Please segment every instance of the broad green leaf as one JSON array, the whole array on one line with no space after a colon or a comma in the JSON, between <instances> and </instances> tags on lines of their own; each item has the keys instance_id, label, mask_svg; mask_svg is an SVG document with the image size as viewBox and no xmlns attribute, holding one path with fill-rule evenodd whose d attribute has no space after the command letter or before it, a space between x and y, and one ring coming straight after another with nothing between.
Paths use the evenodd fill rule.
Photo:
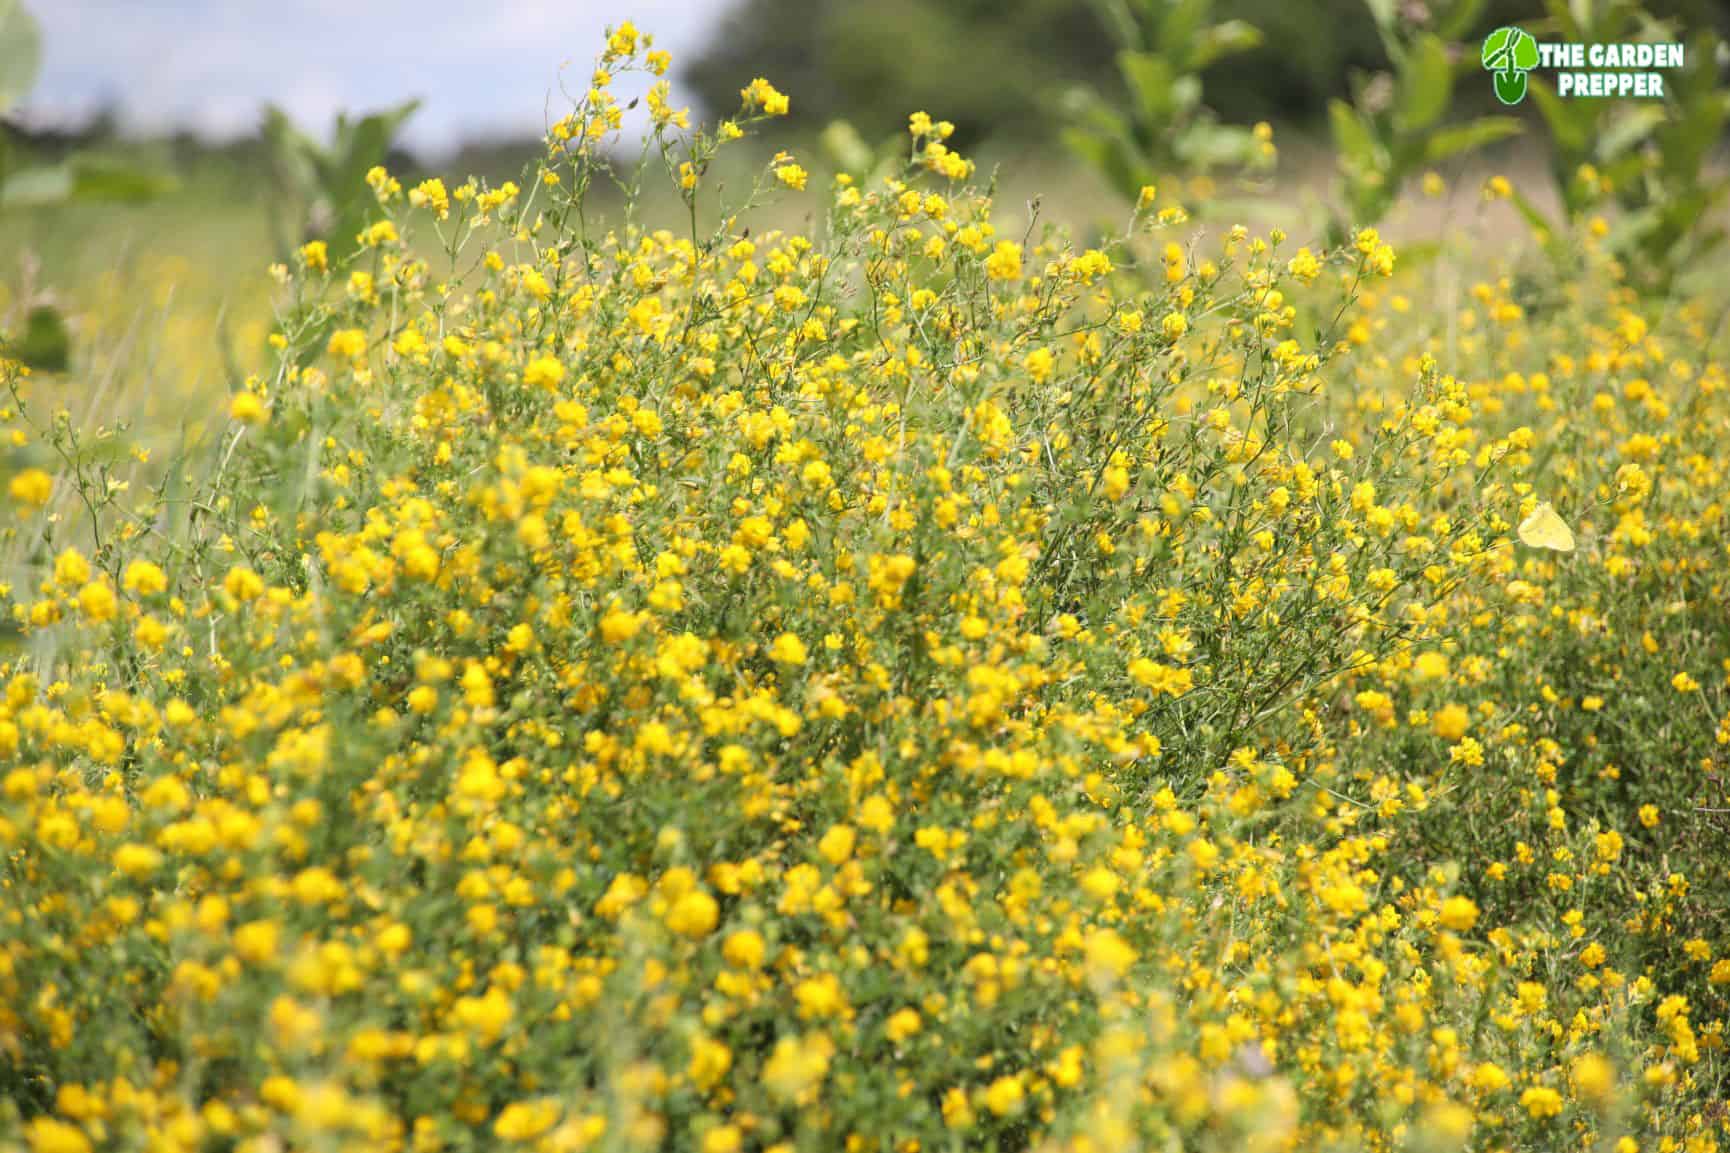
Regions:
<instances>
[{"instance_id":1,"label":"broad green leaf","mask_svg":"<svg viewBox=\"0 0 1730 1153\"><path fill-rule=\"evenodd\" d=\"M1155 126L1171 120L1175 108L1174 75L1170 64L1163 58L1152 53L1127 51L1118 53L1117 60L1119 69L1128 85L1135 100L1140 119Z\"/></svg>"},{"instance_id":2,"label":"broad green leaf","mask_svg":"<svg viewBox=\"0 0 1730 1153\"><path fill-rule=\"evenodd\" d=\"M1584 154L1591 145L1592 131L1604 105L1602 101L1580 100L1576 101L1562 100L1542 79L1530 83L1529 90L1534 97L1556 144L1567 153Z\"/></svg>"},{"instance_id":3,"label":"broad green leaf","mask_svg":"<svg viewBox=\"0 0 1730 1153\"><path fill-rule=\"evenodd\" d=\"M1455 0L1437 18L1435 32L1445 41L1457 41L1469 35L1478 25L1478 20L1488 0Z\"/></svg>"},{"instance_id":4,"label":"broad green leaf","mask_svg":"<svg viewBox=\"0 0 1730 1153\"><path fill-rule=\"evenodd\" d=\"M1373 20L1380 30L1391 29L1397 19L1397 0L1365 0L1366 6L1370 11Z\"/></svg>"},{"instance_id":5,"label":"broad green leaf","mask_svg":"<svg viewBox=\"0 0 1730 1153\"><path fill-rule=\"evenodd\" d=\"M1225 57L1242 53L1258 47L1263 39L1260 30L1244 21L1234 19L1206 28L1200 36L1190 64L1196 69L1205 68L1215 61Z\"/></svg>"},{"instance_id":6,"label":"broad green leaf","mask_svg":"<svg viewBox=\"0 0 1730 1153\"><path fill-rule=\"evenodd\" d=\"M1138 47L1140 38L1139 26L1134 15L1123 0L1093 0L1093 4L1102 22L1108 30L1114 43L1123 48Z\"/></svg>"},{"instance_id":7,"label":"broad green leaf","mask_svg":"<svg viewBox=\"0 0 1730 1153\"><path fill-rule=\"evenodd\" d=\"M41 60L41 38L39 26L20 0L0 0L0 113L4 113L24 98L34 86L39 72Z\"/></svg>"},{"instance_id":8,"label":"broad green leaf","mask_svg":"<svg viewBox=\"0 0 1730 1153\"><path fill-rule=\"evenodd\" d=\"M1548 217L1521 191L1515 189L1509 199L1540 241L1546 243L1556 238L1555 229Z\"/></svg>"},{"instance_id":9,"label":"broad green leaf","mask_svg":"<svg viewBox=\"0 0 1730 1153\"><path fill-rule=\"evenodd\" d=\"M1438 37L1425 33L1412 44L1399 78L1399 94L1396 114L1400 123L1409 131L1422 131L1436 122L1446 112L1451 96L1453 76L1446 46Z\"/></svg>"},{"instance_id":10,"label":"broad green leaf","mask_svg":"<svg viewBox=\"0 0 1730 1153\"><path fill-rule=\"evenodd\" d=\"M1070 127L1061 133L1062 142L1077 156L1094 169L1107 184L1121 196L1133 200L1143 185L1152 182L1152 173L1137 161L1132 150L1122 138L1091 133Z\"/></svg>"},{"instance_id":11,"label":"broad green leaf","mask_svg":"<svg viewBox=\"0 0 1730 1153\"><path fill-rule=\"evenodd\" d=\"M1577 14L1570 0L1544 0L1545 9L1557 33L1557 39L1568 41L1579 41L1585 39L1584 24L1590 17Z\"/></svg>"},{"instance_id":12,"label":"broad green leaf","mask_svg":"<svg viewBox=\"0 0 1730 1153\"><path fill-rule=\"evenodd\" d=\"M1431 136L1424 150L1425 163L1434 164L1454 155L1475 150L1493 142L1519 134L1522 130L1521 121L1510 116L1490 116L1439 130Z\"/></svg>"},{"instance_id":13,"label":"broad green leaf","mask_svg":"<svg viewBox=\"0 0 1730 1153\"><path fill-rule=\"evenodd\" d=\"M1128 129L1127 121L1117 109L1088 88L1072 88L1064 94L1062 104L1066 119L1071 123L1093 133L1110 135L1127 133Z\"/></svg>"},{"instance_id":14,"label":"broad green leaf","mask_svg":"<svg viewBox=\"0 0 1730 1153\"><path fill-rule=\"evenodd\" d=\"M1363 122L1356 109L1343 101L1336 99L1329 104L1330 123L1336 147L1345 161L1361 172L1368 173L1375 171L1379 166L1376 162L1381 150L1372 132Z\"/></svg>"},{"instance_id":15,"label":"broad green leaf","mask_svg":"<svg viewBox=\"0 0 1730 1153\"><path fill-rule=\"evenodd\" d=\"M1192 58L1195 46L1206 23L1213 0L1165 0L1157 28L1155 48L1181 70L1186 70L1197 66Z\"/></svg>"},{"instance_id":16,"label":"broad green leaf","mask_svg":"<svg viewBox=\"0 0 1730 1153\"><path fill-rule=\"evenodd\" d=\"M1596 155L1605 160L1613 159L1644 142L1667 117L1663 107L1650 104L1634 104L1600 131L1597 138Z\"/></svg>"}]
</instances>

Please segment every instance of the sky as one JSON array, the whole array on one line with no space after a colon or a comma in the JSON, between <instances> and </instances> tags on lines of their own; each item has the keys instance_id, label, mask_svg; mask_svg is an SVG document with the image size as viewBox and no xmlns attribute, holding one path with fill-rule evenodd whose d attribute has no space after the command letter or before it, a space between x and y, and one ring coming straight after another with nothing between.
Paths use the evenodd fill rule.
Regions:
<instances>
[{"instance_id":1,"label":"sky","mask_svg":"<svg viewBox=\"0 0 1730 1153\"><path fill-rule=\"evenodd\" d=\"M45 42L42 75L24 110L32 122L74 122L97 108L115 106L129 129L147 131L186 126L215 137L251 132L266 102L280 103L300 125L323 133L339 110L370 111L418 96L424 103L403 134L404 144L436 154L469 139L504 133L538 133L546 124L549 97L557 102L561 66L568 66L566 87L580 92L607 25L628 17L679 60L699 48L729 7L730 0L81 0L24 0L41 25ZM695 103L674 80L675 104Z\"/></svg>"}]
</instances>

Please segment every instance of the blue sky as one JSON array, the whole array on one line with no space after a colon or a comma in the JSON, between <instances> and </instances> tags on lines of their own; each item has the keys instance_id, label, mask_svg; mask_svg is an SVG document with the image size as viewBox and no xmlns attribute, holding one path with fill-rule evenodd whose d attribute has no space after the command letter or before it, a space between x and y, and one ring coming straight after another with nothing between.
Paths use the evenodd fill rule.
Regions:
<instances>
[{"instance_id":1,"label":"blue sky","mask_svg":"<svg viewBox=\"0 0 1730 1153\"><path fill-rule=\"evenodd\" d=\"M569 65L571 87L583 86L605 25L629 17L678 58L702 45L731 0L297 0L25 0L43 27L45 46L42 77L26 109L33 120L64 120L109 103L118 105L130 127L145 130L184 125L218 136L250 131L265 101L281 103L304 125L324 129L339 109L368 110L416 95L425 103L405 134L409 145L435 151L453 146L463 138L502 131L536 131L544 125L549 92L556 97L560 66ZM691 103L675 86L675 99Z\"/></svg>"}]
</instances>

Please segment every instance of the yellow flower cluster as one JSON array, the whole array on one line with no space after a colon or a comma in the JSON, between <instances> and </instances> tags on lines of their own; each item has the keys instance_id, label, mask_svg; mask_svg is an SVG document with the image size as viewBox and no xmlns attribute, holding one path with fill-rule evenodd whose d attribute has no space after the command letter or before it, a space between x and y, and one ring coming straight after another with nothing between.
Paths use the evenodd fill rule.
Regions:
<instances>
[{"instance_id":1,"label":"yellow flower cluster","mask_svg":"<svg viewBox=\"0 0 1730 1153\"><path fill-rule=\"evenodd\" d=\"M1376 232L1291 254L1242 228L1190 242L1162 215L1095 249L1005 227L929 116L915 115L906 170L870 187L838 181L820 238L747 230L702 179L713 151L789 101L761 78L743 89L743 114L712 137L654 117L667 183L713 231L598 226L582 202L619 115L602 76L666 65L627 24L522 189L371 178L380 212L351 259L308 245L286 284L276 366L235 393L205 468L119 502L84 468L9 479L7 614L20 639L0 671L0 1147L64 1153L109 1149L651 1150L1564 1149L1710 1152L1724 1140L1726 954L1722 761L1730 670L1723 527L1730 403L1705 301L1648 309L1588 247L1585 272L1552 299L1493 275L1457 300L1429 299ZM1545 498L1577 528L1573 554L1526 549L1513 528ZM14 430L74 457L66 421L37 421L24 374L6 365ZM807 173L783 157L763 184L801 190Z\"/></svg>"}]
</instances>

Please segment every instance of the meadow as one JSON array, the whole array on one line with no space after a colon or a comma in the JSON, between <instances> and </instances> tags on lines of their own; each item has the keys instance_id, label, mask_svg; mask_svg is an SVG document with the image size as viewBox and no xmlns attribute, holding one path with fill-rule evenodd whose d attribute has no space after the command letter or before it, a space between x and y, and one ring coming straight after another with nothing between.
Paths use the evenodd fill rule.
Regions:
<instances>
[{"instance_id":1,"label":"meadow","mask_svg":"<svg viewBox=\"0 0 1730 1153\"><path fill-rule=\"evenodd\" d=\"M200 237L176 253L117 254L83 240L44 254L82 350L67 372L0 358L6 448L1 600L11 631L0 673L0 1151L767 1151L1466 1150L1709 1153L1730 1140L1730 619L1725 616L1729 296L1709 265L1684 265L1590 164L1548 198L1504 177L1422 176L1423 194L1459 207L1393 228L1364 169L1349 225L1305 230L1219 220L1203 184L1165 182L1052 222L957 150L941 109L914 112L887 170L855 173L753 148L799 101L745 76L736 116L697 128L653 86L641 165L620 162L617 79L670 65L629 23L611 32L593 78L518 179L412 178L371 166L357 227L238 271L234 252L270 254L257 219L174 198L118 218L126 229Z\"/></svg>"}]
</instances>

